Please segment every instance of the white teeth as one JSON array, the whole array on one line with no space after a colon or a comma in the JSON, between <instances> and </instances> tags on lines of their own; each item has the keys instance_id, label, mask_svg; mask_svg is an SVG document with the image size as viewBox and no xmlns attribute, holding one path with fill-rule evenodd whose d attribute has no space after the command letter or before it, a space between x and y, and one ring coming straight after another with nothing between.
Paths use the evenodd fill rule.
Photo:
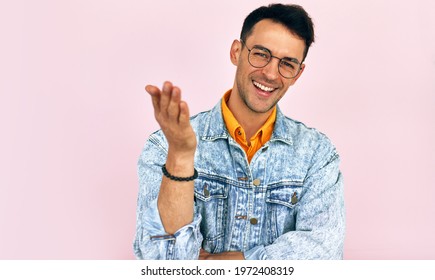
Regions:
<instances>
[{"instance_id":1,"label":"white teeth","mask_svg":"<svg viewBox=\"0 0 435 280\"><path fill-rule=\"evenodd\" d=\"M255 81L253 82L255 86L256 86L262 90L268 92L270 92L274 90L274 88L270 88L263 85Z\"/></svg>"}]
</instances>

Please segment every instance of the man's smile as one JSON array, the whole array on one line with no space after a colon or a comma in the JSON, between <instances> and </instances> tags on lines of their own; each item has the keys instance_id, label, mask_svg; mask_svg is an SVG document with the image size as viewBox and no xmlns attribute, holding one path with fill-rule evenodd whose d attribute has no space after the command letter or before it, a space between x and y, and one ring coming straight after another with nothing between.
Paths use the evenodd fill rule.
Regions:
<instances>
[{"instance_id":1,"label":"man's smile","mask_svg":"<svg viewBox=\"0 0 435 280\"><path fill-rule=\"evenodd\" d=\"M253 85L257 88L263 91L264 92L270 93L276 89L277 88L269 87L260 83L256 81L253 81Z\"/></svg>"}]
</instances>

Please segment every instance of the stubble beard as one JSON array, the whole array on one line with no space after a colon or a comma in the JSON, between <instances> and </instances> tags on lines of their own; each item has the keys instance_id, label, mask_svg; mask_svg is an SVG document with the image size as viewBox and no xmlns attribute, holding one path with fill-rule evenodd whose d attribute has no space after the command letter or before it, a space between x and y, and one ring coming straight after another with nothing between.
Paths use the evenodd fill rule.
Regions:
<instances>
[{"instance_id":1,"label":"stubble beard","mask_svg":"<svg viewBox=\"0 0 435 280\"><path fill-rule=\"evenodd\" d=\"M277 103L278 103L279 99L273 102L271 105L264 109L258 109L252 104L251 103L248 98L248 94L246 92L243 88L243 86L239 83L241 82L237 82L238 94L241 99L246 106L251 112L259 114L263 114L268 112L274 108Z\"/></svg>"}]
</instances>

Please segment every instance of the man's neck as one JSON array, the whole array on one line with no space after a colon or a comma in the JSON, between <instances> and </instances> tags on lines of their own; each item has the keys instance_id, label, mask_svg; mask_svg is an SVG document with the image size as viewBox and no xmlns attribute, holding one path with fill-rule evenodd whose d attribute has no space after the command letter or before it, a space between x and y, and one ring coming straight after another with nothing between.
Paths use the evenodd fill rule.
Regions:
<instances>
[{"instance_id":1,"label":"man's neck","mask_svg":"<svg viewBox=\"0 0 435 280\"><path fill-rule=\"evenodd\" d=\"M231 98L231 95L227 103L228 107L245 132L247 141L249 141L254 134L262 127L269 117L272 112L273 112L273 108L267 112L261 113L255 112L251 110L244 104L237 104L243 101L238 98ZM230 94L235 94L234 92Z\"/></svg>"}]
</instances>

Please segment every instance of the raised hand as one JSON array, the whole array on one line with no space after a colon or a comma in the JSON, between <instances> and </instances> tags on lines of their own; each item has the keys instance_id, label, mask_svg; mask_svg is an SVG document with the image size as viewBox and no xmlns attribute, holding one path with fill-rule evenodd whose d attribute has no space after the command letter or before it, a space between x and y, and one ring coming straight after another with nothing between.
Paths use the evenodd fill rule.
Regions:
<instances>
[{"instance_id":1,"label":"raised hand","mask_svg":"<svg viewBox=\"0 0 435 280\"><path fill-rule=\"evenodd\" d=\"M187 103L181 100L181 91L178 87L174 86L169 82L165 82L161 91L157 86L148 85L144 88L151 96L154 109L154 115L162 130L168 142L170 152L172 152L179 156L193 156L197 145L195 134L190 124L189 117L190 119L189 111Z\"/></svg>"}]
</instances>

